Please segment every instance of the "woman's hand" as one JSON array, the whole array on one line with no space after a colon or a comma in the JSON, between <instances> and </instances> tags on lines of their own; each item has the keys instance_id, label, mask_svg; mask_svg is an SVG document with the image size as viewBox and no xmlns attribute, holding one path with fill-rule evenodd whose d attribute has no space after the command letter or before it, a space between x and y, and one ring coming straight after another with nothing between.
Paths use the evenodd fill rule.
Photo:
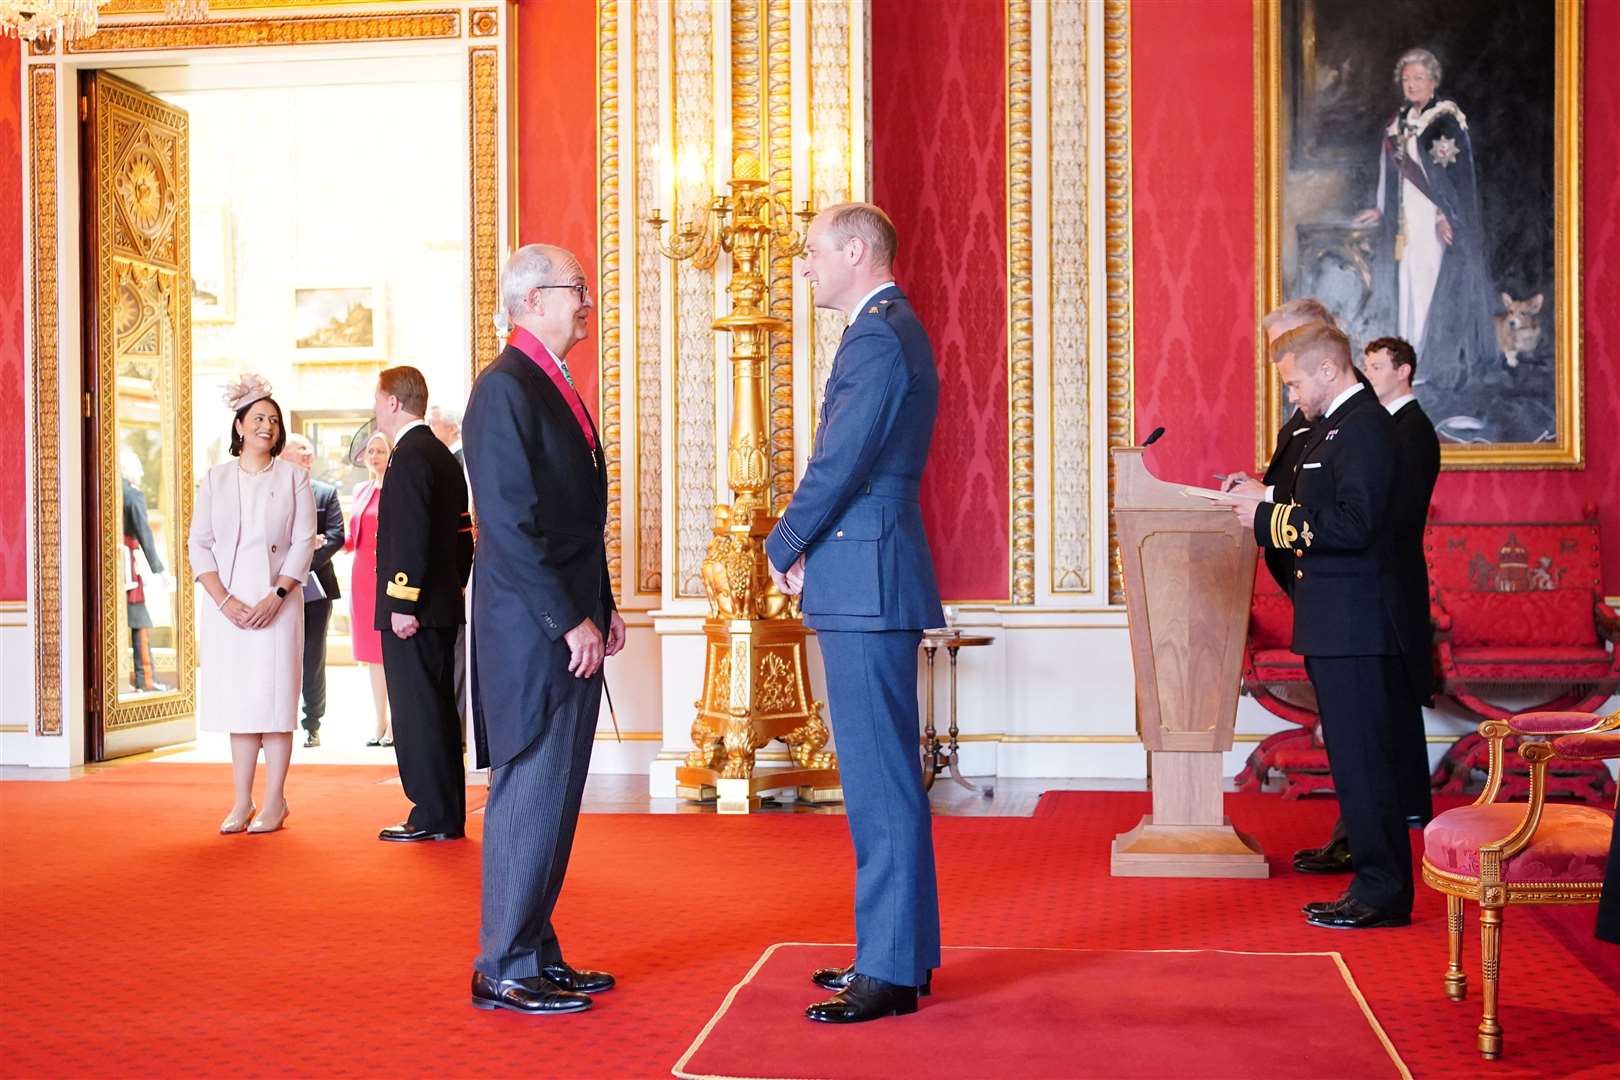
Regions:
<instances>
[{"instance_id":1,"label":"woman's hand","mask_svg":"<svg viewBox=\"0 0 1620 1080\"><path fill-rule=\"evenodd\" d=\"M1352 224L1357 225L1363 225L1370 224L1381 219L1381 211L1376 208L1368 208L1357 214L1352 220Z\"/></svg>"},{"instance_id":2,"label":"woman's hand","mask_svg":"<svg viewBox=\"0 0 1620 1080\"><path fill-rule=\"evenodd\" d=\"M274 619L285 598L279 597L273 589L249 611L246 627L250 629L260 629L269 626Z\"/></svg>"},{"instance_id":3,"label":"woman's hand","mask_svg":"<svg viewBox=\"0 0 1620 1080\"><path fill-rule=\"evenodd\" d=\"M250 629L249 620L254 610L243 602L233 596L228 596L220 610L231 623L241 629Z\"/></svg>"},{"instance_id":4,"label":"woman's hand","mask_svg":"<svg viewBox=\"0 0 1620 1080\"><path fill-rule=\"evenodd\" d=\"M1451 246L1454 240L1454 232L1448 220L1443 213L1436 213L1436 228L1437 234L1444 244Z\"/></svg>"}]
</instances>

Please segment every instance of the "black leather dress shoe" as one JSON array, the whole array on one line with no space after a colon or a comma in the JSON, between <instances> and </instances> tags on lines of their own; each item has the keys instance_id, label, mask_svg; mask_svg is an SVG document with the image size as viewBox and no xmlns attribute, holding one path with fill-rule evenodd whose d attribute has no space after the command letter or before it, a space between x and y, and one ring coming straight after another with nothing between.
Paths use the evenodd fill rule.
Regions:
<instances>
[{"instance_id":1,"label":"black leather dress shoe","mask_svg":"<svg viewBox=\"0 0 1620 1080\"><path fill-rule=\"evenodd\" d=\"M837 992L846 989L855 974L853 963L845 967L816 969L812 975L812 982L825 989ZM917 989L919 997L928 997L931 993L931 983L932 969L925 972L924 981Z\"/></svg>"},{"instance_id":2,"label":"black leather dress shoe","mask_svg":"<svg viewBox=\"0 0 1620 1080\"><path fill-rule=\"evenodd\" d=\"M1295 863L1300 861L1314 859L1341 851L1348 855L1348 845L1347 838L1342 834L1336 832L1327 843L1315 848L1301 849L1294 852L1292 858Z\"/></svg>"},{"instance_id":3,"label":"black leather dress shoe","mask_svg":"<svg viewBox=\"0 0 1620 1080\"><path fill-rule=\"evenodd\" d=\"M918 988L892 984L868 976L856 974L852 977L848 986L833 998L808 1006L805 1016L812 1021L838 1024L859 1023L894 1015L905 1015L917 1012Z\"/></svg>"},{"instance_id":4,"label":"black leather dress shoe","mask_svg":"<svg viewBox=\"0 0 1620 1080\"><path fill-rule=\"evenodd\" d=\"M1360 929L1408 926L1411 921L1410 914L1392 911L1383 911L1371 907L1352 897L1347 897L1335 907L1305 916L1310 925L1333 929Z\"/></svg>"},{"instance_id":5,"label":"black leather dress shoe","mask_svg":"<svg viewBox=\"0 0 1620 1080\"><path fill-rule=\"evenodd\" d=\"M1348 848L1331 846L1313 857L1296 858L1293 863L1294 869L1298 872L1310 874L1344 874L1353 872L1353 865Z\"/></svg>"},{"instance_id":6,"label":"black leather dress shoe","mask_svg":"<svg viewBox=\"0 0 1620 1080\"><path fill-rule=\"evenodd\" d=\"M497 980L475 971L472 978L471 991L471 1005L481 1010L491 1011L502 1009L530 1015L576 1012L589 1009L592 1003L589 997L584 994L563 990L546 978L530 978Z\"/></svg>"},{"instance_id":7,"label":"black leather dress shoe","mask_svg":"<svg viewBox=\"0 0 1620 1080\"><path fill-rule=\"evenodd\" d=\"M461 840L464 836L463 831L438 832L417 828L407 823L384 827L379 833L378 838L383 841L406 842Z\"/></svg>"},{"instance_id":8,"label":"black leather dress shoe","mask_svg":"<svg viewBox=\"0 0 1620 1080\"><path fill-rule=\"evenodd\" d=\"M576 969L565 963L542 965L541 972L542 976L563 990L587 994L594 994L612 989L617 984L614 976L606 972Z\"/></svg>"},{"instance_id":9,"label":"black leather dress shoe","mask_svg":"<svg viewBox=\"0 0 1620 1080\"><path fill-rule=\"evenodd\" d=\"M1301 911L1308 916L1318 913L1332 910L1341 906L1351 897L1347 891L1334 901L1310 902L1302 905Z\"/></svg>"}]
</instances>

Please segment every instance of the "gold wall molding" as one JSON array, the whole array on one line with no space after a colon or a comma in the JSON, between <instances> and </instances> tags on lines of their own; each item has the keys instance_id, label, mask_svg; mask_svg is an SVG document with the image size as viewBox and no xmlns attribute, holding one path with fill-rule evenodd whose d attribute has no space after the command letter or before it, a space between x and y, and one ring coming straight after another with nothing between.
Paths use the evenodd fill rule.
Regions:
<instances>
[{"instance_id":1,"label":"gold wall molding","mask_svg":"<svg viewBox=\"0 0 1620 1080\"><path fill-rule=\"evenodd\" d=\"M712 535L713 514L717 499L716 341L712 327L716 300L714 274L685 260L670 268L675 284L674 342L675 414L675 526L674 579L669 585L673 598L704 598L701 569ZM675 204L692 207L709 198L715 173L713 159L715 101L713 83L714 10L707 0L673 0L673 127L671 145L687 156L700 180L683 191L680 167L676 169Z\"/></svg>"},{"instance_id":2,"label":"gold wall molding","mask_svg":"<svg viewBox=\"0 0 1620 1080\"><path fill-rule=\"evenodd\" d=\"M469 244L471 255L471 348L474 377L494 360L502 347L493 323L499 294L500 230L499 187L499 49L493 46L468 49L470 202Z\"/></svg>"},{"instance_id":3,"label":"gold wall molding","mask_svg":"<svg viewBox=\"0 0 1620 1080\"><path fill-rule=\"evenodd\" d=\"M730 0L731 69L731 95L732 157L745 153L763 161L762 140L762 14L763 0Z\"/></svg>"},{"instance_id":4,"label":"gold wall molding","mask_svg":"<svg viewBox=\"0 0 1620 1080\"><path fill-rule=\"evenodd\" d=\"M1010 492L1011 570L1010 597L1013 604L1033 604L1035 567L1033 242L1032 33L1030 0L1007 0L1007 76L1008 80L1007 149L1007 211L1008 249Z\"/></svg>"},{"instance_id":5,"label":"gold wall molding","mask_svg":"<svg viewBox=\"0 0 1620 1080\"><path fill-rule=\"evenodd\" d=\"M355 7L364 6L363 0L271 0L209 0L210 13L225 11L273 10L292 8L317 8L339 6ZM164 10L164 0L111 0L100 11L102 16L158 14ZM442 6L444 0L390 0L386 7L399 8Z\"/></svg>"},{"instance_id":6,"label":"gold wall molding","mask_svg":"<svg viewBox=\"0 0 1620 1080\"><path fill-rule=\"evenodd\" d=\"M1108 449L1133 443L1133 403L1132 212L1130 146L1130 8L1127 0L1104 0L1104 138L1106 287L1107 303L1107 445ZM1117 537L1111 511L1109 517L1109 603L1124 603L1122 575ZM1108 507L1113 510L1115 475L1111 459L1108 465Z\"/></svg>"},{"instance_id":7,"label":"gold wall molding","mask_svg":"<svg viewBox=\"0 0 1620 1080\"><path fill-rule=\"evenodd\" d=\"M794 338L800 331L794 324L794 257L774 248L767 272L769 294L768 313L787 322L793 332L772 337L767 374L767 417L771 481L767 506L774 513L785 509L795 488L794 429ZM762 126L767 152L763 157L772 195L789 207L793 206L792 77L791 15L790 0L765 0L765 32L764 50L766 103Z\"/></svg>"},{"instance_id":8,"label":"gold wall molding","mask_svg":"<svg viewBox=\"0 0 1620 1080\"><path fill-rule=\"evenodd\" d=\"M499 29L499 16L496 7L472 9L469 14L469 35L473 37L493 37L498 35Z\"/></svg>"},{"instance_id":9,"label":"gold wall molding","mask_svg":"<svg viewBox=\"0 0 1620 1080\"><path fill-rule=\"evenodd\" d=\"M622 552L623 501L622 478L622 324L620 268L620 93L619 0L600 0L598 7L597 59L598 135L597 175L598 205L598 349L600 434L608 487L605 541L610 580L616 596L624 596Z\"/></svg>"},{"instance_id":10,"label":"gold wall molding","mask_svg":"<svg viewBox=\"0 0 1620 1080\"><path fill-rule=\"evenodd\" d=\"M854 112L854 89L851 84L851 35L859 32L854 25L850 0L809 0L809 48L811 187L814 207L821 208L852 199L856 190L853 175L851 119ZM841 313L812 308L808 356L811 372L812 432L819 421L820 399L848 318Z\"/></svg>"},{"instance_id":11,"label":"gold wall molding","mask_svg":"<svg viewBox=\"0 0 1620 1080\"><path fill-rule=\"evenodd\" d=\"M635 358L637 535L635 585L640 593L657 594L662 590L663 400L661 304L664 261L655 244L637 240L634 285L636 312ZM635 90L634 221L643 222L659 203L659 149L663 101L659 38L660 0L634 0L634 84Z\"/></svg>"},{"instance_id":12,"label":"gold wall molding","mask_svg":"<svg viewBox=\"0 0 1620 1080\"><path fill-rule=\"evenodd\" d=\"M233 48L344 43L370 41L451 39L461 37L462 16L459 8L427 11L291 15L267 19L242 18L212 19L197 23L158 22L105 24L90 37L66 43L68 54L86 54L174 49Z\"/></svg>"},{"instance_id":13,"label":"gold wall molding","mask_svg":"<svg viewBox=\"0 0 1620 1080\"><path fill-rule=\"evenodd\" d=\"M1048 10L1047 66L1048 236L1049 470L1050 590L1055 594L1091 592L1092 478L1089 345L1091 336L1089 198L1090 191L1088 115L1087 8L1078 4L1053 4Z\"/></svg>"},{"instance_id":14,"label":"gold wall molding","mask_svg":"<svg viewBox=\"0 0 1620 1080\"><path fill-rule=\"evenodd\" d=\"M62 736L62 624L60 452L58 222L57 70L54 65L34 67L29 72L29 107L31 150L32 272L29 276L33 317L33 435L34 574L35 734L42 736Z\"/></svg>"}]
</instances>

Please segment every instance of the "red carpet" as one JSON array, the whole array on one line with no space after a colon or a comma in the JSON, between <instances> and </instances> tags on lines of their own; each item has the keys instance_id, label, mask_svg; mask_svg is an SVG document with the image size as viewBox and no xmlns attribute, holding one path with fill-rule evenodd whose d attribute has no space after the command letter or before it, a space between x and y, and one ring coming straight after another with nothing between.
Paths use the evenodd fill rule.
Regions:
<instances>
[{"instance_id":1,"label":"red carpet","mask_svg":"<svg viewBox=\"0 0 1620 1080\"><path fill-rule=\"evenodd\" d=\"M834 815L590 815L583 819L557 921L571 961L616 972L622 984L584 1016L537 1019L472 1011L465 998L477 931L481 819L472 817L470 841L421 847L377 843L375 829L400 818L404 799L382 769L325 767L294 770L289 829L272 835L221 837L213 832L229 804L228 767L157 762L121 767L67 783L0 783L0 982L0 1073L9 1076L435 1076L660 1077L668 1072L762 951L782 939L849 941L853 869L845 822ZM1047 797L1035 819L935 819L946 945L1074 949L1340 952L1373 1012L1417 1078L1613 1077L1620 1041L1620 998L1612 972L1620 950L1591 939L1591 909L1564 918L1510 910L1503 940L1505 1059L1485 1064L1474 1049L1478 994L1459 1006L1443 998L1444 903L1421 887L1414 926L1400 930L1337 934L1304 926L1298 905L1337 894L1343 879L1310 879L1287 870L1286 853L1324 837L1337 811L1332 801L1285 803L1273 796L1229 796L1229 816L1272 852L1274 877L1260 882L1109 878L1108 841L1146 812L1145 793L1084 793ZM930 1075L947 1051L918 1046L911 1075ZM966 993L966 971L939 973L939 997ZM1292 1007L1298 1018L1276 1033L1281 1044L1320 1022ZM1470 923L1467 969L1477 973L1478 930ZM1169 986L1166 995L1206 1001L1198 987ZM1078 1045L1095 1036L1082 1021L1073 1030ZM1345 1076L1330 1057L1317 1076ZM1291 1007L1291 986L1275 993Z\"/></svg>"},{"instance_id":2,"label":"red carpet","mask_svg":"<svg viewBox=\"0 0 1620 1080\"><path fill-rule=\"evenodd\" d=\"M1195 1075L1264 1080L1317 1077L1328 1059L1342 1075L1367 1078L1410 1076L1385 1042L1338 958L1328 954L1263 954L1208 951L1174 952L945 948L942 968L953 975L911 1016L852 1028L807 1025L797 1015L820 996L805 972L847 961L849 946L782 944L768 950L676 1067L676 1075L694 1080L744 1080L751 1077L884 1078L914 1073L920 1047L933 1048L928 1076L941 1080L976 1080L992 1076L1113 1080ZM1290 1023L1302 1009L1318 1022L1296 1032Z\"/></svg>"}]
</instances>

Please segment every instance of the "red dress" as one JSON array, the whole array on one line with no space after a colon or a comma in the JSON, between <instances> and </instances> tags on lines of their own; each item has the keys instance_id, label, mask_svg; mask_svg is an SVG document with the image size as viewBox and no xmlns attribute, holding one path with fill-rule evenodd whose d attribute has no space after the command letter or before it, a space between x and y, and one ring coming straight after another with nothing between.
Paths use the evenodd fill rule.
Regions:
<instances>
[{"instance_id":1,"label":"red dress","mask_svg":"<svg viewBox=\"0 0 1620 1080\"><path fill-rule=\"evenodd\" d=\"M375 608L378 512L380 504L380 488L368 481L362 483L355 489L350 527L344 549L354 553L350 590L351 610L350 620L353 658L358 662L382 664L381 635L375 628Z\"/></svg>"}]
</instances>

